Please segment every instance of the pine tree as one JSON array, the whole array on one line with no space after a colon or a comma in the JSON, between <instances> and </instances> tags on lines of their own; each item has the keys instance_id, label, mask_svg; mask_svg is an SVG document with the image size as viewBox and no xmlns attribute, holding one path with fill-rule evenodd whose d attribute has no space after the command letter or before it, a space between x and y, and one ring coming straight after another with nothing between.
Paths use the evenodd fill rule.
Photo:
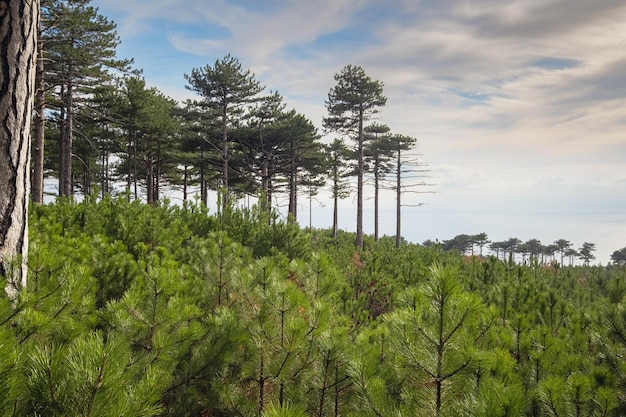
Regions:
<instances>
[{"instance_id":1,"label":"pine tree","mask_svg":"<svg viewBox=\"0 0 626 417\"><path fill-rule=\"evenodd\" d=\"M291 221L297 221L298 193L301 188L306 188L309 195L320 187L324 185L323 174L325 170L326 162L317 129L309 119L294 110L285 113L284 118L279 121L278 134L287 138L279 152L276 165L280 176L284 182L289 199L288 211Z\"/></svg>"},{"instance_id":2,"label":"pine tree","mask_svg":"<svg viewBox=\"0 0 626 417\"><path fill-rule=\"evenodd\" d=\"M392 167L391 162L393 155L392 143L386 135L389 131L389 127L385 125L373 124L365 128L367 138L364 151L366 170L373 175L374 183L374 240L378 242L379 234L379 196L380 190L383 186L382 182L387 174L391 171Z\"/></svg>"},{"instance_id":3,"label":"pine tree","mask_svg":"<svg viewBox=\"0 0 626 417\"><path fill-rule=\"evenodd\" d=\"M72 154L74 149L75 117L85 98L89 97L94 87L110 78L109 70L126 70L130 61L116 59L116 47L120 43L115 31L116 25L98 13L97 9L89 5L89 0L50 0L43 9L43 24L42 33L45 62L49 63L45 68L46 80L52 89L54 98L51 104L55 109L55 118L59 124L59 196L69 196L73 194Z\"/></svg>"},{"instance_id":4,"label":"pine tree","mask_svg":"<svg viewBox=\"0 0 626 417\"><path fill-rule=\"evenodd\" d=\"M124 129L127 139L127 143L123 162L118 166L119 174L125 173L126 177L128 190L133 192L135 199L139 198L138 185L140 180L145 180L146 199L149 204L153 204L159 199L160 180L162 176L162 171L165 166L164 160L176 132L179 126L177 119L174 117L176 105L173 101L154 88L147 88L144 79L137 76L125 78L121 94L120 107L117 111L123 119L120 127Z\"/></svg>"},{"instance_id":5,"label":"pine tree","mask_svg":"<svg viewBox=\"0 0 626 417\"><path fill-rule=\"evenodd\" d=\"M187 100L181 110L181 128L178 146L179 153L177 160L183 167L183 198L187 201L189 193L188 188L195 183L200 187L200 200L206 207L208 204L208 192L211 184L217 184L220 177L219 173L222 167L220 152L215 138L219 136L220 129L217 122L218 117L212 109ZM213 185L213 189L218 189L217 185Z\"/></svg>"},{"instance_id":6,"label":"pine tree","mask_svg":"<svg viewBox=\"0 0 626 417\"><path fill-rule=\"evenodd\" d=\"M595 243L585 242L583 244L579 250L579 257L584 261L585 265L589 265L591 260L595 259L595 255L592 253L596 250Z\"/></svg>"},{"instance_id":7,"label":"pine tree","mask_svg":"<svg viewBox=\"0 0 626 417\"><path fill-rule=\"evenodd\" d=\"M386 98L383 94L383 83L371 79L360 66L348 65L335 75L336 86L330 89L326 106L329 116L323 120L324 127L331 131L346 134L356 142L357 202L356 248L363 249L363 204L364 150L364 132L365 122L371 118L379 109L386 104Z\"/></svg>"},{"instance_id":8,"label":"pine tree","mask_svg":"<svg viewBox=\"0 0 626 417\"><path fill-rule=\"evenodd\" d=\"M333 217L332 234L333 238L337 238L338 228L338 200L346 198L350 195L349 183L346 180L350 173L346 164L350 156L349 150L341 139L336 139L330 144L326 145L325 150L327 156L328 174L331 184L331 190L333 201Z\"/></svg>"},{"instance_id":9,"label":"pine tree","mask_svg":"<svg viewBox=\"0 0 626 417\"><path fill-rule=\"evenodd\" d=\"M207 65L203 68L192 69L191 74L184 74L187 81L186 88L195 92L202 97L200 104L215 110L220 120L221 136L218 142L222 166L221 171L221 186L225 191L224 204L228 204L229 196L231 190L230 183L230 173L229 168L231 157L229 150L233 141L229 134L235 124L240 120L245 110L245 106L257 100L257 96L263 89L248 69L244 71L238 60L229 54L221 60L216 60L214 66Z\"/></svg>"},{"instance_id":10,"label":"pine tree","mask_svg":"<svg viewBox=\"0 0 626 417\"><path fill-rule=\"evenodd\" d=\"M396 209L396 248L400 247L402 238L401 233L401 212L402 204L401 199L403 192L406 193L408 187L422 186L427 185L423 182L408 184L403 183L403 178L407 172L411 171L406 168L407 162L403 158L404 153L409 150L414 146L416 139L408 136L400 135L395 134L388 139L391 143L390 146L394 153L396 161L395 168L395 175Z\"/></svg>"},{"instance_id":11,"label":"pine tree","mask_svg":"<svg viewBox=\"0 0 626 417\"><path fill-rule=\"evenodd\" d=\"M425 415L448 415L447 411L459 407L462 397L463 389L467 389L463 378L474 365L476 358L476 345L487 329L488 319L481 302L475 295L464 292L458 281L458 273L452 266L432 265L428 282L422 285L419 291L412 294L407 294L406 306L397 310L387 318L394 349L402 359L398 365L408 370L407 376L414 386L405 394L410 401L415 401L418 408Z\"/></svg>"}]
</instances>

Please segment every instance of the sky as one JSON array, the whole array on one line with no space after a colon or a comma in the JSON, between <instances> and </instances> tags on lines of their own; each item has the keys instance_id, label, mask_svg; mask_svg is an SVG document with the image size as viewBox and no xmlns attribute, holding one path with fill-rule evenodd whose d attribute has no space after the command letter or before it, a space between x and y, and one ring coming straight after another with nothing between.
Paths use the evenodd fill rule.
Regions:
<instances>
[{"instance_id":1,"label":"sky","mask_svg":"<svg viewBox=\"0 0 626 417\"><path fill-rule=\"evenodd\" d=\"M626 246L626 2L620 0L321 0L91 0L100 13L116 23L121 42L117 54L123 58L134 58L134 67L142 69L148 84L177 100L199 98L185 88L184 74L213 63L230 53L266 87L266 91L279 91L288 106L307 116L325 134L321 127L329 89L335 85L334 75L348 64L361 66L371 78L383 82L387 104L371 121L388 125L393 132L415 137L418 143L413 156L428 165L431 186L418 188L424 193L403 195L402 234L408 241L447 240L459 234L486 233L492 241L538 238L544 244L567 238L577 250L585 242L596 243L596 261L606 265L612 252ZM327 228L332 225L332 202L322 193L312 204L312 226ZM395 196L390 190L382 196L380 233L395 235ZM352 232L356 226L355 194L341 202L339 226ZM365 203L365 233L373 233L373 202L369 185ZM309 203L302 197L298 220L309 225Z\"/></svg>"}]
</instances>

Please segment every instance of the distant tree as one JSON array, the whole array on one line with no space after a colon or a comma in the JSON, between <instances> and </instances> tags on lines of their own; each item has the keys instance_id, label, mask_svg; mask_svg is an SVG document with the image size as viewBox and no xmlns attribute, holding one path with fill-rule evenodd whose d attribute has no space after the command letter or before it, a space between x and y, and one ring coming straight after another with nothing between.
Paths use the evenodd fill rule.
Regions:
<instances>
[{"instance_id":1,"label":"distant tree","mask_svg":"<svg viewBox=\"0 0 626 417\"><path fill-rule=\"evenodd\" d=\"M538 256L542 253L543 247L542 243L537 239L530 239L524 243L525 246L531 262L534 260L536 260Z\"/></svg>"},{"instance_id":2,"label":"distant tree","mask_svg":"<svg viewBox=\"0 0 626 417\"><path fill-rule=\"evenodd\" d=\"M489 243L488 235L487 234L483 232L476 235L472 235L472 243L473 245L477 245L479 248L480 252L479 252L482 257L483 253L483 247L488 243ZM473 247L472 249L472 254L473 252Z\"/></svg>"},{"instance_id":3,"label":"distant tree","mask_svg":"<svg viewBox=\"0 0 626 417\"><path fill-rule=\"evenodd\" d=\"M555 259L555 253L557 252L557 248L556 244L551 244L547 245L543 245L543 255L550 260L550 262L554 261Z\"/></svg>"},{"instance_id":4,"label":"distant tree","mask_svg":"<svg viewBox=\"0 0 626 417\"><path fill-rule=\"evenodd\" d=\"M239 144L242 148L241 153L245 156L243 160L244 164L239 170L241 177L251 177L252 191L257 190L260 183L260 189L266 198L264 205L267 210L271 210L273 197L276 193L281 192L288 194L289 205L288 212L293 221L297 220L297 197L299 188L318 184L325 171L325 158L316 128L309 119L293 110L283 112L282 105L274 108L273 116L266 115L264 126L260 127L261 120L257 114L258 108L252 114L253 129L239 139Z\"/></svg>"},{"instance_id":5,"label":"distant tree","mask_svg":"<svg viewBox=\"0 0 626 417\"><path fill-rule=\"evenodd\" d=\"M614 251L611 256L611 260L617 264L621 265L625 265L626 263L626 247L623 248L615 251Z\"/></svg>"},{"instance_id":6,"label":"distant tree","mask_svg":"<svg viewBox=\"0 0 626 417\"><path fill-rule=\"evenodd\" d=\"M222 60L216 60L213 67L209 65L199 69L193 68L191 74L184 74L187 83L186 88L196 93L202 97L201 105L209 107L216 111L220 120L221 134L219 145L221 155L222 169L221 186L225 192L224 204L228 204L230 190L229 179L229 164L231 157L229 151L232 140L229 136L229 131L233 130L233 126L241 117L245 106L258 100L258 94L264 89L249 70L243 70L239 61L228 53Z\"/></svg>"},{"instance_id":7,"label":"distant tree","mask_svg":"<svg viewBox=\"0 0 626 417\"><path fill-rule=\"evenodd\" d=\"M572 244L570 241L563 239L559 239L554 242L556 249L560 254L560 265L563 265L563 261L566 253L569 248L571 248Z\"/></svg>"},{"instance_id":8,"label":"distant tree","mask_svg":"<svg viewBox=\"0 0 626 417\"><path fill-rule=\"evenodd\" d=\"M333 201L333 238L337 238L338 228L338 200L346 198L350 195L350 190L349 183L346 179L350 173L347 164L347 162L350 157L350 153L342 139L336 139L331 143L326 145L325 150L327 157L328 174L330 181L331 190Z\"/></svg>"},{"instance_id":9,"label":"distant tree","mask_svg":"<svg viewBox=\"0 0 626 417\"><path fill-rule=\"evenodd\" d=\"M327 169L327 162L323 144L319 140L317 129L309 119L292 109L279 122L281 135L285 136L286 140L278 155L277 168L287 189L289 199L288 212L291 220L296 221L298 216L297 210L299 189L303 187L307 189L307 194L311 197L311 191L316 191L325 185L324 177Z\"/></svg>"},{"instance_id":10,"label":"distant tree","mask_svg":"<svg viewBox=\"0 0 626 417\"><path fill-rule=\"evenodd\" d=\"M121 113L123 100L118 79L114 82L104 83L94 89L89 105L84 107L82 112L79 116L79 120L87 121L82 130L89 129L86 133L91 139L86 141L88 146L79 146L75 151L81 155L81 159L89 158L98 168L94 180L99 182L102 196L110 194L112 190L112 182L118 180L114 174L114 168L123 148L125 141L123 134L124 117ZM88 193L85 182L87 178L83 177L83 191ZM90 174L89 170L82 170L86 173ZM90 175L89 181L93 180Z\"/></svg>"},{"instance_id":11,"label":"distant tree","mask_svg":"<svg viewBox=\"0 0 626 417\"><path fill-rule=\"evenodd\" d=\"M565 251L565 257L566 255L569 259L569 265L572 266L574 261L574 258L579 256L580 255L578 251L576 249L570 248Z\"/></svg>"},{"instance_id":12,"label":"distant tree","mask_svg":"<svg viewBox=\"0 0 626 417\"><path fill-rule=\"evenodd\" d=\"M25 1L11 0L0 5L0 115L1 124L0 133L0 275L7 280L5 289L10 299L15 299L20 288L26 286L27 274L26 262L28 254L28 223L30 131L34 96L36 56L37 28L39 17L39 0ZM12 263L17 260L21 263L21 268L12 268Z\"/></svg>"},{"instance_id":13,"label":"distant tree","mask_svg":"<svg viewBox=\"0 0 626 417\"><path fill-rule=\"evenodd\" d=\"M365 127L365 133L364 158L365 170L373 175L374 183L374 240L378 242L379 234L379 193L382 186L381 182L384 178L386 174L390 172L393 167L390 160L394 157L389 138L386 134L390 131L388 126L375 123Z\"/></svg>"},{"instance_id":14,"label":"distant tree","mask_svg":"<svg viewBox=\"0 0 626 417\"><path fill-rule=\"evenodd\" d=\"M364 123L372 117L380 108L386 104L386 98L383 94L383 83L370 78L360 66L347 65L334 78L337 83L329 92L326 106L329 116L323 119L323 124L326 129L336 132L346 134L355 140L357 165L356 169L357 179L357 211L356 244L357 248L363 248L363 187L364 165Z\"/></svg>"},{"instance_id":15,"label":"distant tree","mask_svg":"<svg viewBox=\"0 0 626 417\"><path fill-rule=\"evenodd\" d=\"M277 121L282 117L285 106L282 96L276 92L266 96L261 98L251 110L249 121L250 133L241 138L240 142L244 147L245 165L244 169L250 172L241 172L239 176L253 176L260 179L261 189L266 200L265 207L271 211L274 188L274 170L278 151L288 139L286 135L281 134Z\"/></svg>"},{"instance_id":16,"label":"distant tree","mask_svg":"<svg viewBox=\"0 0 626 417\"><path fill-rule=\"evenodd\" d=\"M509 256L509 260L513 262L515 255L515 253L518 253L518 247L522 242L520 239L516 238L509 238L509 239L503 242L502 243L502 248Z\"/></svg>"},{"instance_id":17,"label":"distant tree","mask_svg":"<svg viewBox=\"0 0 626 417\"><path fill-rule=\"evenodd\" d=\"M526 257L528 256L529 252L529 248L526 242L522 242L524 243L520 243L517 248L517 252L522 255L522 264L526 264Z\"/></svg>"},{"instance_id":18,"label":"distant tree","mask_svg":"<svg viewBox=\"0 0 626 417\"><path fill-rule=\"evenodd\" d=\"M176 104L170 99L154 88L147 88L144 79L138 76L134 76L125 78L121 91L121 105L120 112L123 116L122 127L127 138L126 152L118 169L126 173L128 190L133 192L135 199L139 198L138 191L139 180L145 180L147 202L151 204L158 200L159 192L159 182L163 165L163 155L166 150L165 142L171 144L172 135L180 126L174 116Z\"/></svg>"},{"instance_id":19,"label":"distant tree","mask_svg":"<svg viewBox=\"0 0 626 417\"><path fill-rule=\"evenodd\" d=\"M579 257L583 260L585 265L589 265L591 260L595 259L595 255L593 255L593 253L596 249L596 247L594 243L584 242L580 249L579 250Z\"/></svg>"},{"instance_id":20,"label":"distant tree","mask_svg":"<svg viewBox=\"0 0 626 417\"><path fill-rule=\"evenodd\" d=\"M187 188L194 183L199 186L200 200L206 207L208 203L208 191L211 184L216 184L220 177L220 172L223 166L221 162L221 152L219 148L219 141L215 139L220 135L221 131L215 110L189 100L184 103L181 114L181 131L178 145L179 155L179 162L182 166L182 176L184 199L187 199Z\"/></svg>"},{"instance_id":21,"label":"distant tree","mask_svg":"<svg viewBox=\"0 0 626 417\"><path fill-rule=\"evenodd\" d=\"M425 247L440 247L441 245L441 243L437 240L434 241L430 239L428 239L420 243Z\"/></svg>"},{"instance_id":22,"label":"distant tree","mask_svg":"<svg viewBox=\"0 0 626 417\"><path fill-rule=\"evenodd\" d=\"M405 158L405 153L415 147L416 139L409 136L396 134L389 137L390 147L395 156L395 185L393 188L396 193L396 248L400 247L402 238L401 235L401 219L402 195L408 192L416 192L410 188L417 186L428 185L423 182L407 184L405 177L407 173L414 171L409 167L409 162Z\"/></svg>"},{"instance_id":23,"label":"distant tree","mask_svg":"<svg viewBox=\"0 0 626 417\"><path fill-rule=\"evenodd\" d=\"M505 253L504 250L506 243L505 241L494 241L489 244L489 248L492 252L496 252L495 253L496 258L499 258L501 252Z\"/></svg>"},{"instance_id":24,"label":"distant tree","mask_svg":"<svg viewBox=\"0 0 626 417\"><path fill-rule=\"evenodd\" d=\"M42 31L43 53L45 65L46 84L50 85L53 93L50 109L54 111L54 118L59 126L59 176L59 196L69 196L73 194L72 160L76 127L75 116L78 112L78 107L86 103L94 88L112 77L110 70L123 71L128 69L129 60L116 59L116 48L119 43L115 24L99 14L97 9L89 5L89 0L51 0L45 2L42 17L43 26ZM41 175L37 166L37 175Z\"/></svg>"},{"instance_id":25,"label":"distant tree","mask_svg":"<svg viewBox=\"0 0 626 417\"><path fill-rule=\"evenodd\" d=\"M446 250L457 250L462 254L466 254L471 248L473 244L471 236L466 234L459 234L461 235L456 235L453 239L447 240L443 242L443 248Z\"/></svg>"}]
</instances>

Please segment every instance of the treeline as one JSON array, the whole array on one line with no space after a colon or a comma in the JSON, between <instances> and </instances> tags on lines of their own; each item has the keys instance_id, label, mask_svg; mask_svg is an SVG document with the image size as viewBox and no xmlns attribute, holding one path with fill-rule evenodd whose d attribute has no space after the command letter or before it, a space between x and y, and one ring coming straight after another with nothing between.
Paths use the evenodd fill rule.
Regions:
<instances>
[{"instance_id":1,"label":"treeline","mask_svg":"<svg viewBox=\"0 0 626 417\"><path fill-rule=\"evenodd\" d=\"M183 201L198 191L200 199L206 206L210 190L222 192L223 202L249 195L264 199L268 211L275 203L277 194L284 196L290 217L297 219L298 195L314 195L325 185L333 196L336 214L337 200L350 195L349 177L357 177L357 246L361 247L364 177L372 178L376 196L382 187L396 190L397 206L401 206L401 192L425 183L406 176L407 172L423 172L419 162L408 158L407 153L415 144L414 138L392 133L386 125L368 124L370 119L386 102L382 82L370 79L360 67L349 65L334 77L338 84L330 90L327 103L328 115L322 122L327 133L334 132L342 138L325 144L314 123L294 109L287 109L280 92L268 91L235 57L228 55L205 67L190 69L180 81L199 98L179 103L146 84L141 71L133 68L132 60L117 58L116 51L119 41L115 25L91 6L89 0L43 0L37 75L36 116L32 157L32 198L37 203L43 202L44 177L58 178L58 195L67 197L77 192L89 196L97 188L102 196L126 190L134 199L145 199L150 205L160 201L164 188L180 190ZM400 209L396 235L400 236ZM374 223L378 237L378 216ZM332 227L337 230L337 216Z\"/></svg>"},{"instance_id":2,"label":"treeline","mask_svg":"<svg viewBox=\"0 0 626 417\"><path fill-rule=\"evenodd\" d=\"M237 211L228 203L220 213L210 214L202 204L149 205L122 197L96 199L94 195L79 203L65 199L32 208L30 222L29 284L12 303L4 296L0 302L0 414L6 416L317 416L373 416L402 415L425 416L621 416L626 414L626 316L623 309L626 284L623 267L520 265L494 257L464 257L457 251L408 243L396 249L394 239L364 235L364 251L354 251L354 234L324 230L304 231L259 206Z\"/></svg>"},{"instance_id":3,"label":"treeline","mask_svg":"<svg viewBox=\"0 0 626 417\"><path fill-rule=\"evenodd\" d=\"M525 242L517 238L511 238L501 241L490 241L486 232L474 235L460 234L451 239L440 242L428 240L423 243L427 246L439 245L445 250L455 250L468 255L483 255L483 249L485 245L498 259L515 261L517 255L521 256L521 263L540 264L558 262L562 266L567 259L571 267L574 263L574 257L582 260L585 265L589 265L591 261L595 259L594 253L596 248L594 243L584 242L578 250L573 247L573 243L565 239L559 239L550 244L544 244L538 239L530 239ZM617 264L626 262L626 248L615 251L610 258Z\"/></svg>"}]
</instances>

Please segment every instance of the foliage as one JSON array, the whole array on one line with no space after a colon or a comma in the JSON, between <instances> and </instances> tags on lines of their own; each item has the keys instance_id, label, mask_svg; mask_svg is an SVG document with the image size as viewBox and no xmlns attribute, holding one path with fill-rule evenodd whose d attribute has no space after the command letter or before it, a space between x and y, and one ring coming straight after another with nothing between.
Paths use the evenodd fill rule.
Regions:
<instances>
[{"instance_id":1,"label":"foliage","mask_svg":"<svg viewBox=\"0 0 626 417\"><path fill-rule=\"evenodd\" d=\"M13 305L5 297L0 306L0 408L3 415L270 416L278 415L345 416L420 415L515 416L565 415L618 416L626 410L626 361L625 277L623 267L544 267L446 251L439 245L422 246L407 243L397 250L393 238L365 236L363 251L354 251L354 234L342 232L334 239L330 230L301 231L296 224L283 221L264 208L236 209L229 203L222 212L211 215L203 205L149 205L123 197L87 198L80 203L67 199L31 209L30 283ZM485 236L477 236L475 244L485 244Z\"/></svg>"}]
</instances>

